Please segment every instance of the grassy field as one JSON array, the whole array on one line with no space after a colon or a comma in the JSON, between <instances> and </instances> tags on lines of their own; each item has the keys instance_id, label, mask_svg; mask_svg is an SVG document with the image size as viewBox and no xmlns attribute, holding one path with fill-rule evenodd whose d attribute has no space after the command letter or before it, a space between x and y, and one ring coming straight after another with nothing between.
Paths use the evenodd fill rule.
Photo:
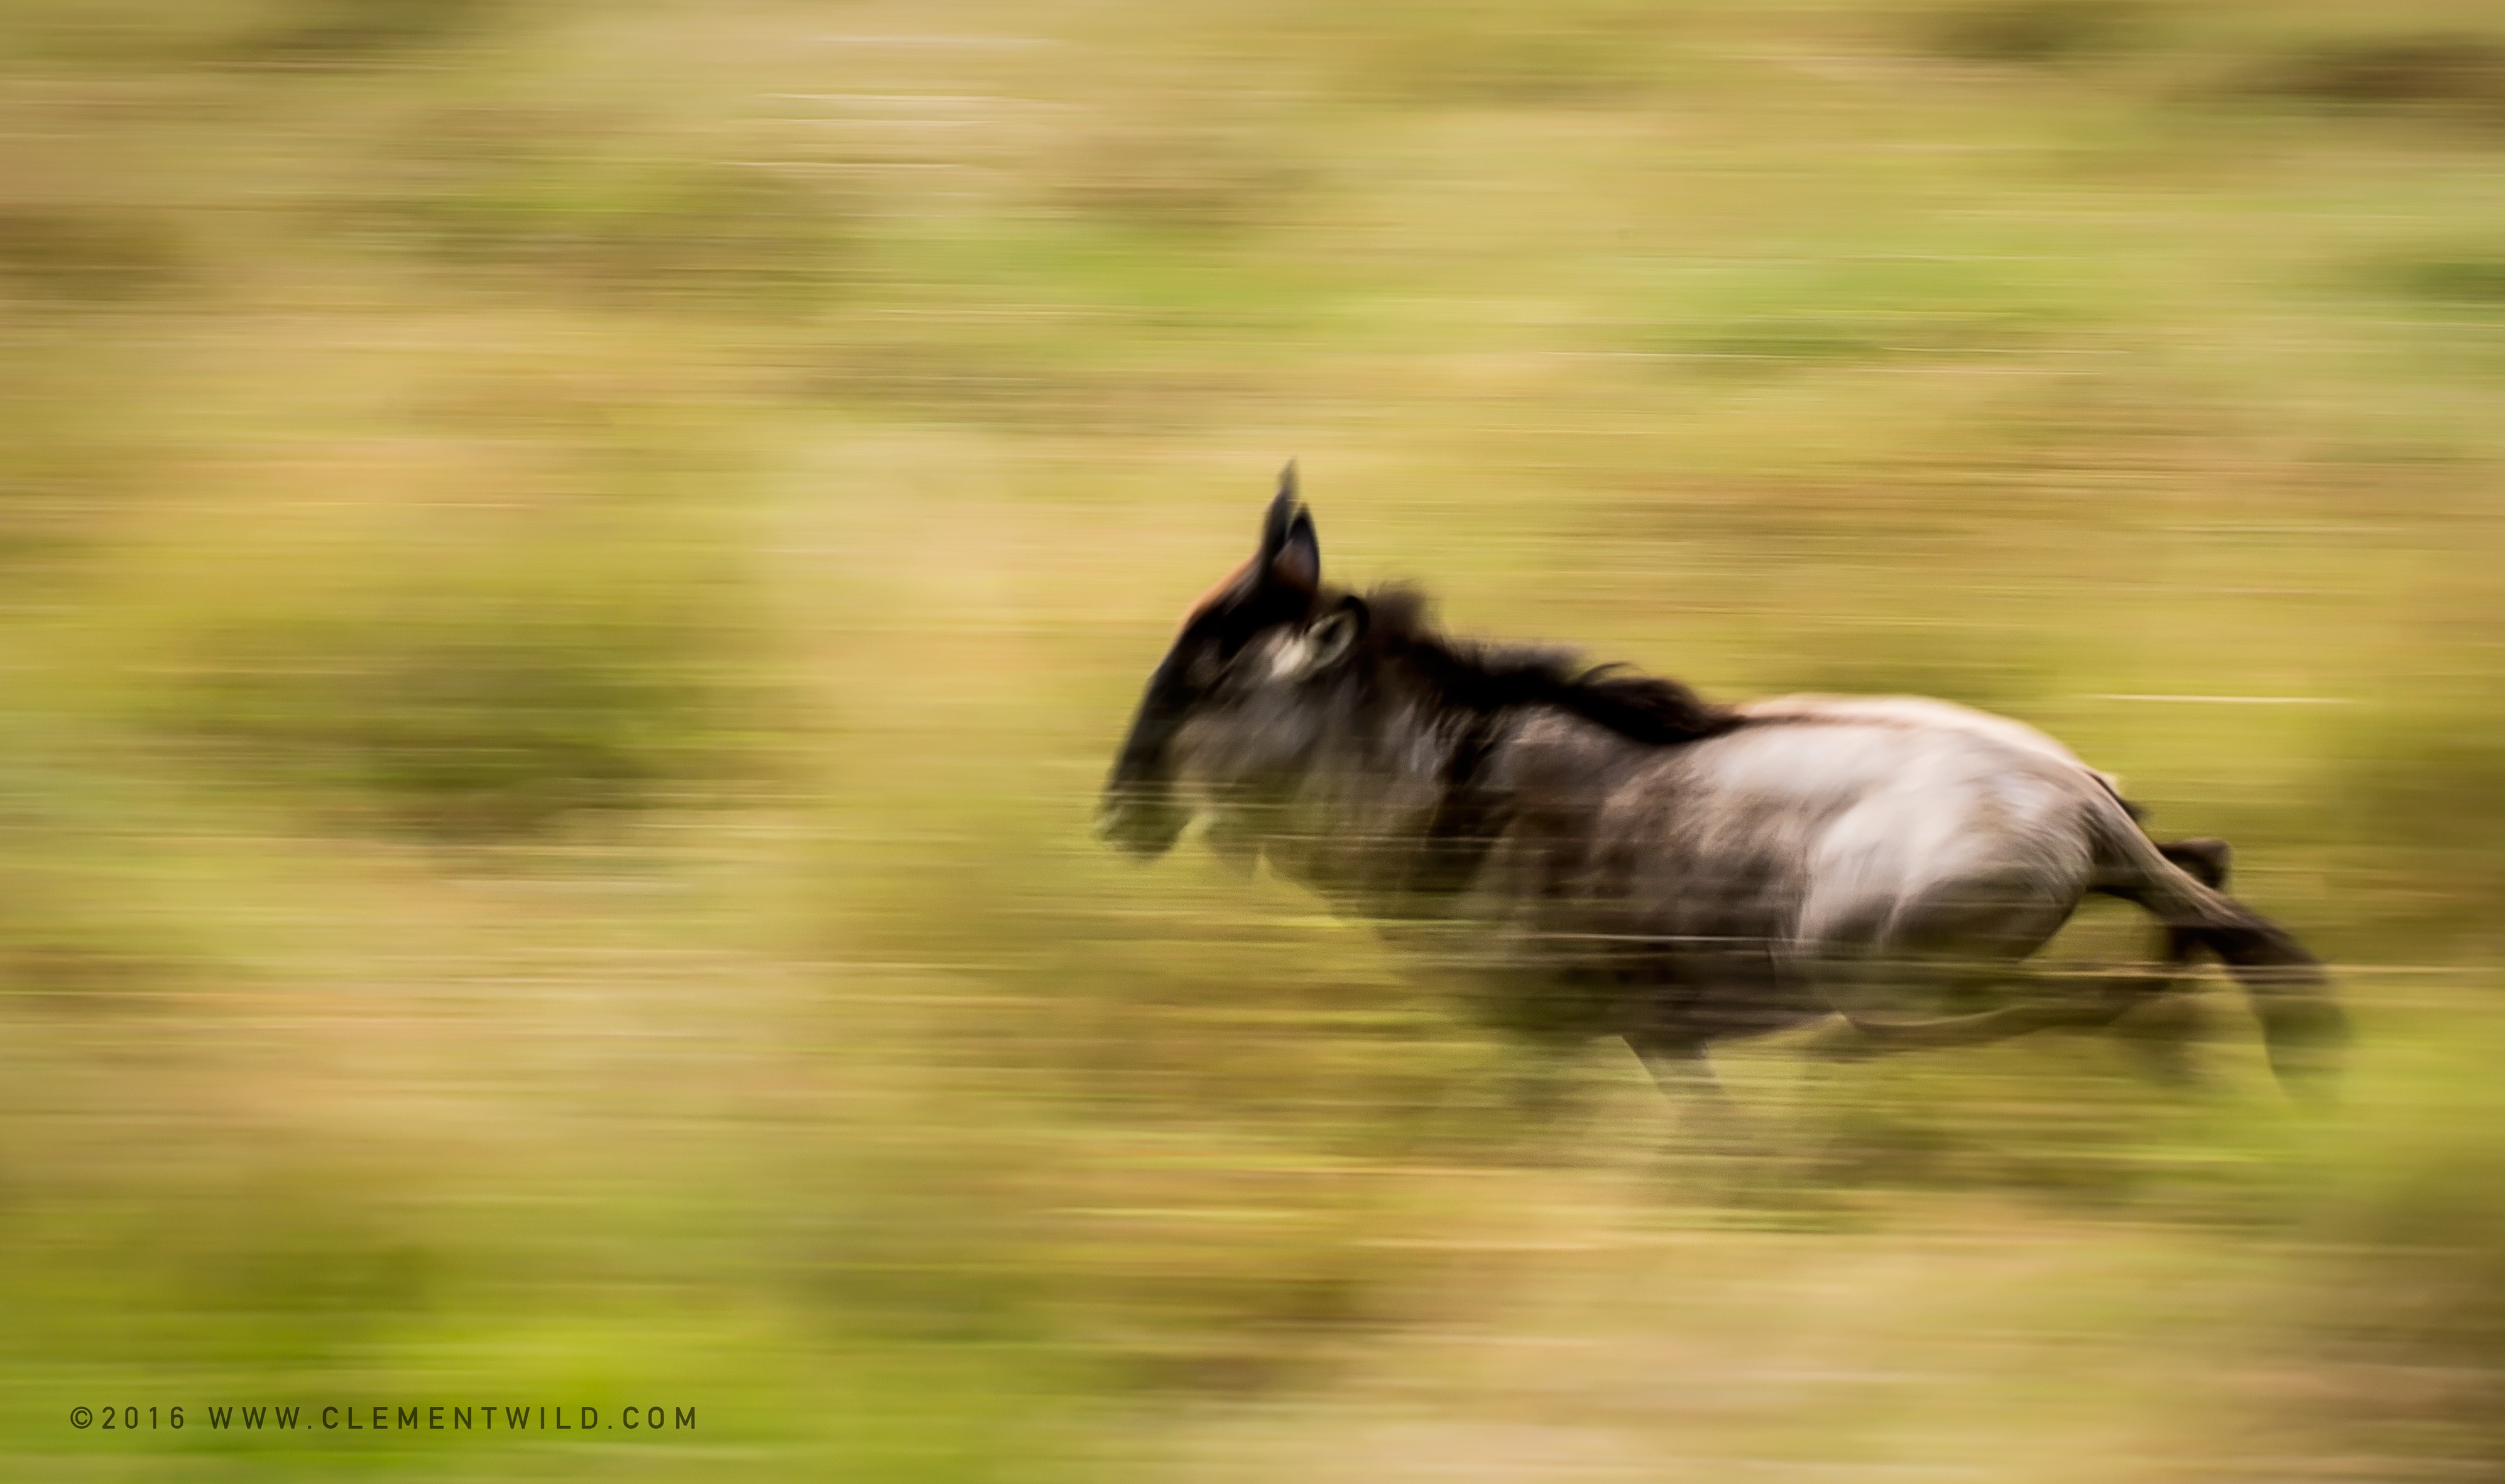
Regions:
<instances>
[{"instance_id":1,"label":"grassy field","mask_svg":"<svg viewBox=\"0 0 2505 1484\"><path fill-rule=\"evenodd\" d=\"M547 0L13 0L0 14L0 1470L24 1479L1670 1480L2390 1481L2505 1475L2505 15L2473 0L1663 0L877 4ZM1187 857L1142 872L1089 841L1092 794L1179 610L1247 551L1274 471L1294 455L1337 578L1425 580L1460 629L1572 642L1734 697L1794 689L1932 692L2040 724L2126 780L2161 833L2232 837L2243 895L2336 960L2361 1034L2343 1107L2309 1116L2279 1098L2232 996L2202 997L2203 1094L2143 1085L2109 1040L2050 1041L1811 1078L1782 1043L1728 1058L1766 1152L1693 1148L1622 1050L1559 1061L1497 1041L1314 901ZM210 1408L300 1406L293 1431Z\"/></svg>"}]
</instances>

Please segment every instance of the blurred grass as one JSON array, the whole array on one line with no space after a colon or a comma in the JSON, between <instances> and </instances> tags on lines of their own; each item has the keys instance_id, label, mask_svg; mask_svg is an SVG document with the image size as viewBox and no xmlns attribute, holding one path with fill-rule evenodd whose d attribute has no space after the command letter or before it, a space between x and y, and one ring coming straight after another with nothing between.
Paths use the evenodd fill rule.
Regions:
<instances>
[{"instance_id":1,"label":"blurred grass","mask_svg":"<svg viewBox=\"0 0 2505 1484\"><path fill-rule=\"evenodd\" d=\"M2499 729L2499 17L2468 0L1720 4L723 6L422 0L27 0L0 21L0 647L14 685L0 726L0 1453L24 1477L1385 1478L1979 1472L1994 1478L2459 1477L2494 1471L2498 1204L2487 1147L2505 806ZM1777 1046L1727 1059L1772 1151L1733 1158L1682 1142L1629 1062L1509 1046L1296 894L1182 860L1146 874L1101 858L1082 830L1094 786L1175 612L1241 552L1268 472L1300 454L1335 572L1427 579L1463 628L1575 640L1732 695L1792 688L1930 691L2040 723L2129 780L2162 832L2234 838L2243 893L2341 960L2366 1033L2346 1113L2310 1124L2277 1102L2226 998L2203 997L2201 1097L2139 1086L2109 1042L2044 1043L1804 1079ZM698 1407L694 1434L608 1439L72 1432L69 1406L488 1398Z\"/></svg>"}]
</instances>

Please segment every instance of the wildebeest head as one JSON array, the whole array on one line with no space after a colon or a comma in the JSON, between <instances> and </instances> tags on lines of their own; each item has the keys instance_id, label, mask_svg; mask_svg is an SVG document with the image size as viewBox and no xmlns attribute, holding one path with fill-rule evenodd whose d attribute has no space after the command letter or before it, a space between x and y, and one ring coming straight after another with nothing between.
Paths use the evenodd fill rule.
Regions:
<instances>
[{"instance_id":1,"label":"wildebeest head","mask_svg":"<svg viewBox=\"0 0 2505 1484\"><path fill-rule=\"evenodd\" d=\"M1098 834L1133 854L1152 858L1167 852L1197 812L1214 804L1252 801L1285 787L1310 755L1323 724L1323 695L1356 654L1368 623L1365 603L1353 595L1324 593L1315 525L1297 496L1294 465L1289 464L1267 512L1255 555L1213 586L1188 612L1172 646L1152 675L1099 803Z\"/></svg>"}]
</instances>

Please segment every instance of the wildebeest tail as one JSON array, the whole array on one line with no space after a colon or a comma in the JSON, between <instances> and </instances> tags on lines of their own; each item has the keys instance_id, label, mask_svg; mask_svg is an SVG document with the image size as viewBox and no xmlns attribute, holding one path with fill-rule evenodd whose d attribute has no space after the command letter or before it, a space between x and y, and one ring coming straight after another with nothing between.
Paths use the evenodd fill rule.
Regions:
<instances>
[{"instance_id":1,"label":"wildebeest tail","mask_svg":"<svg viewBox=\"0 0 2505 1484\"><path fill-rule=\"evenodd\" d=\"M2145 906L2168 928L2215 953L2245 990L2261 1024L2276 1074L2293 1089L2329 1071L2347 1036L2347 1023L2320 961L2281 927L2239 901L2208 887L2165 857L2118 798L2107 793L2093 809L2092 819L2101 888Z\"/></svg>"}]
</instances>

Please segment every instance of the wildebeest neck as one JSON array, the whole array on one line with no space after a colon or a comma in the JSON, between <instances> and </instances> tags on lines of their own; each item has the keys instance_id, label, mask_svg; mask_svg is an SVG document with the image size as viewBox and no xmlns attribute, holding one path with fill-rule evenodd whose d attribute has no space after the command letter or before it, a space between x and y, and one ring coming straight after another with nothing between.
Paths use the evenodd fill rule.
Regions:
<instances>
[{"instance_id":1,"label":"wildebeest neck","mask_svg":"<svg viewBox=\"0 0 2505 1484\"><path fill-rule=\"evenodd\" d=\"M1612 665L1586 668L1571 651L1544 647L1478 643L1442 634L1424 623L1424 599L1396 587L1372 595L1380 645L1433 692L1438 705L1476 713L1535 706L1553 707L1638 742L1668 746L1717 735L1745 724L1731 709L1707 702L1677 682Z\"/></svg>"}]
</instances>

